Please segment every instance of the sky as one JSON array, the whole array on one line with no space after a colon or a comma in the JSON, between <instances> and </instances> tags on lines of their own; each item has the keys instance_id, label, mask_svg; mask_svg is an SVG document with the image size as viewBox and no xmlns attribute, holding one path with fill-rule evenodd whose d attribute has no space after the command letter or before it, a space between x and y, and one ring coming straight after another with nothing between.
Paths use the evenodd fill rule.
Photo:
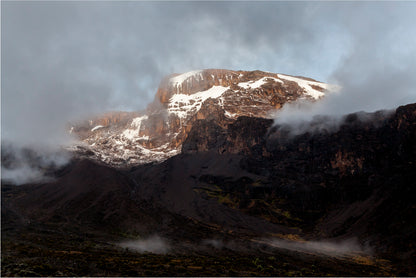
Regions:
<instances>
[{"instance_id":1,"label":"sky","mask_svg":"<svg viewBox=\"0 0 416 278\"><path fill-rule=\"evenodd\" d=\"M314 108L312 113L346 113L362 110L373 111L416 101L416 2L234 2L197 2L185 1L141 2L77 1L16 2L1 1L1 115L2 139L21 144L60 144L68 139L65 130L67 121L94 114L115 110L135 111L144 109L153 99L161 79L168 74L208 68L220 68L236 70L261 70L309 77L322 81L340 85L342 89Z\"/></svg>"}]
</instances>

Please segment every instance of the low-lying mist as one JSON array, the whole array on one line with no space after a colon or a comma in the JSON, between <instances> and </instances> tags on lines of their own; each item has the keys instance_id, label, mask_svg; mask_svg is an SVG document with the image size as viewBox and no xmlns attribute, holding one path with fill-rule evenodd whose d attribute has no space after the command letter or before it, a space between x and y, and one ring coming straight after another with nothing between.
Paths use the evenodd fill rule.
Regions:
<instances>
[{"instance_id":1,"label":"low-lying mist","mask_svg":"<svg viewBox=\"0 0 416 278\"><path fill-rule=\"evenodd\" d=\"M168 239L155 235L145 238L136 240L128 240L117 243L117 246L136 252L143 253L148 252L157 254L194 253L209 253L229 250L230 251L248 254L262 252L269 254L283 250L288 250L308 254L313 254L334 257L349 257L358 255L361 256L372 256L373 252L372 248L366 245L361 245L356 238L352 238L341 240L334 240L328 239L308 241L302 240L290 240L271 238L255 238L248 240L234 239L230 240L220 239L204 239L200 241L171 241Z\"/></svg>"},{"instance_id":2,"label":"low-lying mist","mask_svg":"<svg viewBox=\"0 0 416 278\"><path fill-rule=\"evenodd\" d=\"M367 246L362 246L356 238L346 239L347 240L337 241L324 240L318 241L292 241L277 239L268 239L264 240L264 243L268 244L272 247L281 249L285 249L293 251L320 254L328 256L350 256L355 254L359 254L372 255L372 249Z\"/></svg>"},{"instance_id":3,"label":"low-lying mist","mask_svg":"<svg viewBox=\"0 0 416 278\"><path fill-rule=\"evenodd\" d=\"M316 102L301 100L289 103L283 106L275 115L275 124L280 132L284 133L290 137L306 133L310 133L314 134L321 133L325 134L330 133L337 132L341 126L356 123L369 123L377 126L382 121L390 115L394 113L394 109L379 110L374 112L354 111L354 113L336 113L325 108L328 102L324 99Z\"/></svg>"},{"instance_id":4,"label":"low-lying mist","mask_svg":"<svg viewBox=\"0 0 416 278\"><path fill-rule=\"evenodd\" d=\"M118 244L120 247L135 251L141 253L148 252L158 254L164 254L168 253L171 248L166 239L164 239L156 235L154 235L144 239L134 240L130 240L122 242Z\"/></svg>"},{"instance_id":5,"label":"low-lying mist","mask_svg":"<svg viewBox=\"0 0 416 278\"><path fill-rule=\"evenodd\" d=\"M67 164L71 157L69 152L61 148L55 148L36 146L22 146L7 142L2 142L1 153L1 181L17 185L21 185L27 183L32 183L49 182L53 180L53 171Z\"/></svg>"}]
</instances>

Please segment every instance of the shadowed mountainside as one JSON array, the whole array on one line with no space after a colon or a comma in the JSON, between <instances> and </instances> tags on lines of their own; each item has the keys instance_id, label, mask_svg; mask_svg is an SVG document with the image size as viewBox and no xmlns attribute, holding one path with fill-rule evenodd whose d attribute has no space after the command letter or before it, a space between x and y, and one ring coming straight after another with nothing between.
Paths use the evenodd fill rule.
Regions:
<instances>
[{"instance_id":1,"label":"shadowed mountainside","mask_svg":"<svg viewBox=\"0 0 416 278\"><path fill-rule=\"evenodd\" d=\"M155 233L170 238L172 242L188 242L188 247L180 247L183 253L197 252L189 246L202 239L219 238L226 240L236 239L240 245L257 238L288 239L293 241L342 240L356 238L361 245L371 248L375 257L389 260L394 267L386 273L398 275L412 275L416 274L414 249L416 230L416 213L414 204L416 171L416 103L400 107L393 113L355 114L347 115L337 132L307 133L291 137L285 127L273 126L272 120L242 116L228 126L221 126L213 120L197 120L182 147L182 153L163 162L137 166L127 170L118 170L86 160L76 160L55 173L56 180L50 183L26 185L18 187L2 184L2 237L11 240L31 227L54 227L58 229L69 229L76 234L88 234L92 238L119 240L126 234L143 236ZM348 263L342 260L334 265L339 275L370 274L370 272L349 269ZM286 251L275 249L271 252L284 257ZM266 252L248 248L247 253ZM224 254L229 251L211 251L203 251ZM287 261L295 260L287 254ZM286 273L270 272L282 275Z\"/></svg>"}]
</instances>

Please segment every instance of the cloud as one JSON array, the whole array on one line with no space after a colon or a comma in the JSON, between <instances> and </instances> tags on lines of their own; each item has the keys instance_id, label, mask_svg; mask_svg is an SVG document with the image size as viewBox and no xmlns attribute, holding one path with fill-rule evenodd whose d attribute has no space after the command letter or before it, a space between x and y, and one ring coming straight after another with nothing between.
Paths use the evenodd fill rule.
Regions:
<instances>
[{"instance_id":1,"label":"cloud","mask_svg":"<svg viewBox=\"0 0 416 278\"><path fill-rule=\"evenodd\" d=\"M350 34L350 45L349 50L328 78L330 83L339 85L339 90L328 94L323 100L315 103L307 103L303 102L286 104L277 115L276 123L280 125L290 124L297 133L310 124L304 123L316 120L316 115L328 115L326 123L336 129L345 114L360 111L366 111L371 112L386 109L393 109L400 105L416 102L416 69L415 65L416 61L416 26L412 15L416 9L416 3L400 3L396 5L392 3L366 3L362 5L357 3L357 9L348 9L342 12L345 19L340 22L344 27L344 32Z\"/></svg>"},{"instance_id":2,"label":"cloud","mask_svg":"<svg viewBox=\"0 0 416 278\"><path fill-rule=\"evenodd\" d=\"M2 182L11 183L11 184L20 185L28 183L36 183L49 182L53 181L53 171L67 164L71 157L67 151L52 149L50 147L44 148L39 147L37 148L25 148L8 143L3 143L1 151L1 178Z\"/></svg>"},{"instance_id":3,"label":"cloud","mask_svg":"<svg viewBox=\"0 0 416 278\"><path fill-rule=\"evenodd\" d=\"M202 68L257 69L310 77L323 81L339 83L343 87L346 104L340 107L330 102L326 107L341 113L359 109L372 109L414 100L414 91L408 91L414 84L414 70L411 66L414 61L415 24L413 18L416 4L411 2L391 3L319 2L144 2L2 2L2 140L12 140L23 145L43 143L49 145L67 144L70 139L65 129L69 120L111 110L142 110L152 100L162 77L168 74Z\"/></svg>"},{"instance_id":4,"label":"cloud","mask_svg":"<svg viewBox=\"0 0 416 278\"><path fill-rule=\"evenodd\" d=\"M51 180L43 175L43 173L38 169L30 167L26 164L24 164L16 168L10 169L3 167L2 166L1 174L2 178L2 182L10 183L16 185L21 185L30 182L36 182L34 183L43 182L47 182Z\"/></svg>"}]
</instances>

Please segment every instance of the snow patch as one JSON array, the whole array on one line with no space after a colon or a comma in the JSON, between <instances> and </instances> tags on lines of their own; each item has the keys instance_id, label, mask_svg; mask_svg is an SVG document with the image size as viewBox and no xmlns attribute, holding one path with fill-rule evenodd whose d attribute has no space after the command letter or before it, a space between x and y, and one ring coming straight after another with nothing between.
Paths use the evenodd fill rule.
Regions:
<instances>
[{"instance_id":1,"label":"snow patch","mask_svg":"<svg viewBox=\"0 0 416 278\"><path fill-rule=\"evenodd\" d=\"M329 86L327 84L319 82L310 81L303 79L285 75L281 74L277 74L279 78L284 80L296 82L299 86L305 90L306 94L314 98L314 99L318 99L325 95L324 94L324 93L320 91L313 88L312 86L316 86L320 87L325 90L327 90Z\"/></svg>"},{"instance_id":2,"label":"snow patch","mask_svg":"<svg viewBox=\"0 0 416 278\"><path fill-rule=\"evenodd\" d=\"M241 82L237 84L239 85L238 86L245 89L255 89L260 87L266 83L270 80L272 80L276 82L283 83L281 80L273 77L264 77L256 81Z\"/></svg>"},{"instance_id":3,"label":"snow patch","mask_svg":"<svg viewBox=\"0 0 416 278\"><path fill-rule=\"evenodd\" d=\"M199 79L203 80L202 72L204 71L200 70L194 70L196 71L192 71L185 73L179 75L171 78L170 79L169 81L172 86L180 86L188 79L192 77L195 77Z\"/></svg>"},{"instance_id":4,"label":"snow patch","mask_svg":"<svg viewBox=\"0 0 416 278\"><path fill-rule=\"evenodd\" d=\"M133 119L131 125L133 127L138 127L136 128L140 129L141 123L144 120L148 119L148 116L146 115L139 117Z\"/></svg>"},{"instance_id":5,"label":"snow patch","mask_svg":"<svg viewBox=\"0 0 416 278\"><path fill-rule=\"evenodd\" d=\"M239 115L236 113L232 113L228 111L224 111L226 112L224 113L226 117L233 119L234 119Z\"/></svg>"},{"instance_id":6,"label":"snow patch","mask_svg":"<svg viewBox=\"0 0 416 278\"><path fill-rule=\"evenodd\" d=\"M180 118L185 118L190 113L196 113L201 107L203 102L209 98L215 98L213 99L219 98L222 94L230 89L230 87L214 86L209 89L205 91L198 92L194 94L190 95L182 94L176 94L171 97L168 106L168 112L171 114L176 114Z\"/></svg>"},{"instance_id":7,"label":"snow patch","mask_svg":"<svg viewBox=\"0 0 416 278\"><path fill-rule=\"evenodd\" d=\"M150 137L146 136L139 137L142 121L148 119L148 116L146 115L143 116L135 118L132 120L131 127L133 127L133 129L127 129L123 131L122 136L123 136L127 139L132 141L133 140L137 140L141 139L148 140L149 138Z\"/></svg>"},{"instance_id":8,"label":"snow patch","mask_svg":"<svg viewBox=\"0 0 416 278\"><path fill-rule=\"evenodd\" d=\"M95 126L95 127L91 129L91 133L92 132L99 129L105 127L101 125L99 125Z\"/></svg>"}]
</instances>

